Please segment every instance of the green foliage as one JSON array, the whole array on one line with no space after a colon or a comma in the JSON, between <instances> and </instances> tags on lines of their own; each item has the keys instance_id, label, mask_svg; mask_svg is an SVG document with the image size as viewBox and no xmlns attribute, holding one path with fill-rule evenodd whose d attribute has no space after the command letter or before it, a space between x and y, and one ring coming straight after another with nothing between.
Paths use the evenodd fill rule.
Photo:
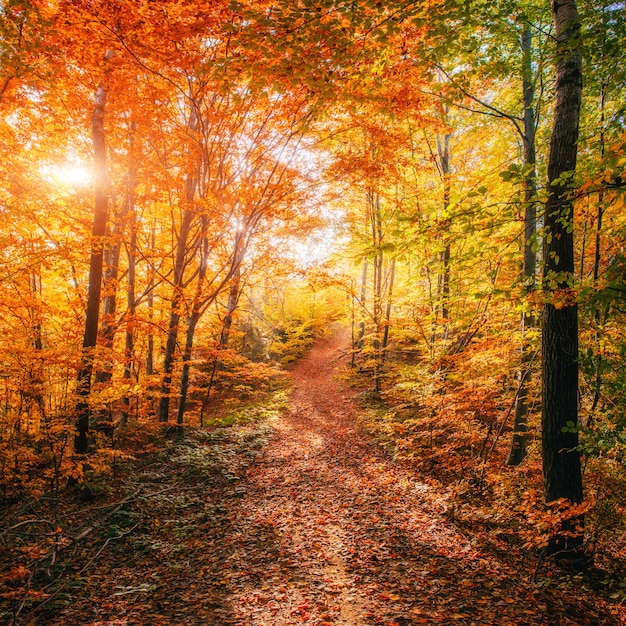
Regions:
<instances>
[{"instance_id":1,"label":"green foliage","mask_svg":"<svg viewBox=\"0 0 626 626\"><path fill-rule=\"evenodd\" d=\"M266 395L264 398L255 397L253 402L247 404L237 399L225 402L220 415L209 419L206 424L211 427L227 427L235 425L252 423L256 424L275 418L286 408L288 400L288 394L286 390L281 390Z\"/></svg>"}]
</instances>

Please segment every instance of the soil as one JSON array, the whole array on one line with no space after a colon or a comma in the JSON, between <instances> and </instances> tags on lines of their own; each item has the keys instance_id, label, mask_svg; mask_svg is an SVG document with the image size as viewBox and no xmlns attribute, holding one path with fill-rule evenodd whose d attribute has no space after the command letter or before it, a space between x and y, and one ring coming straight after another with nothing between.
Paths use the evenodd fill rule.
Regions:
<instances>
[{"instance_id":1,"label":"soil","mask_svg":"<svg viewBox=\"0 0 626 626\"><path fill-rule=\"evenodd\" d=\"M16 623L33 624L148 625L235 625L278 626L295 624L354 625L464 624L468 625L619 624L619 619L581 593L568 598L557 587L541 588L533 577L536 557L504 547L500 550L460 531L433 503L436 497L411 469L395 463L360 426L360 409L353 393L335 379L336 368L343 364L345 339L341 334L318 343L292 370L295 386L284 414L266 426L212 434L170 456L167 465L146 467L135 483L142 492L107 520L108 544L104 534L84 557L87 568L73 571L74 587L50 588L51 600L44 606L22 611ZM105 546L89 566L97 547ZM66 607L58 601L67 595Z\"/></svg>"}]
</instances>

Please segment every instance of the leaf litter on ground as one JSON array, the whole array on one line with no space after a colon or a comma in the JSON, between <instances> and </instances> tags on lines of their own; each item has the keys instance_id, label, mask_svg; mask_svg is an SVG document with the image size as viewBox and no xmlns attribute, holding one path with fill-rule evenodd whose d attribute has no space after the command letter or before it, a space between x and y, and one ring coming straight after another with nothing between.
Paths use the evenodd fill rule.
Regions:
<instances>
[{"instance_id":1,"label":"leaf litter on ground","mask_svg":"<svg viewBox=\"0 0 626 626\"><path fill-rule=\"evenodd\" d=\"M184 440L139 467L125 488L133 495L65 558L61 572L34 571L31 598L20 603L5 597L2 605L7 623L93 626L198 624L255 626L460 624L475 625L625 624L619 605L609 605L570 584L565 593L558 585L542 586L532 579L537 557L511 546L495 549L495 542L458 528L446 518L437 493L413 471L397 463L361 428L354 394L340 385L334 375L343 338L320 341L293 369L294 389L283 415L238 426L191 432Z\"/></svg>"}]
</instances>

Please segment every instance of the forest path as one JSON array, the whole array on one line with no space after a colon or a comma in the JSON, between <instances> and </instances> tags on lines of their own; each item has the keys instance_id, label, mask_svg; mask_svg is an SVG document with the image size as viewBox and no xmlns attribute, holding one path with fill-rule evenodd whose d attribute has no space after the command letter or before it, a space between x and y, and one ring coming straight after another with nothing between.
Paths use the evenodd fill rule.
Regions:
<instances>
[{"instance_id":1,"label":"forest path","mask_svg":"<svg viewBox=\"0 0 626 626\"><path fill-rule=\"evenodd\" d=\"M319 625L500 624L584 623L550 618L551 610L522 583L520 572L510 571L492 555L485 554L428 506L424 497L429 488L393 461L359 428L358 409L352 394L340 385L334 376L346 342L342 335L318 342L293 370L295 385L288 411L284 414L259 461L248 468L244 483L245 494L235 512L236 530L229 539L235 549L223 565L231 584L228 602L221 609L221 623L272 626L305 623Z\"/></svg>"},{"instance_id":2,"label":"forest path","mask_svg":"<svg viewBox=\"0 0 626 626\"><path fill-rule=\"evenodd\" d=\"M238 555L238 566L252 574L249 584L231 599L231 607L240 611L240 624L277 625L307 622L315 624L399 624L446 623L450 620L470 620L479 607L468 605L467 589L475 583L456 579L458 561L473 569L479 562L470 544L460 534L423 510L421 495L426 488L391 461L358 426L358 409L350 393L341 387L334 375L345 339L340 335L317 343L293 370L295 385L288 410L278 425L261 462L248 472L247 497L241 502L239 534L243 549Z\"/></svg>"},{"instance_id":3,"label":"forest path","mask_svg":"<svg viewBox=\"0 0 626 626\"><path fill-rule=\"evenodd\" d=\"M438 495L419 482L419 475L391 460L359 424L359 408L353 394L334 378L345 354L345 339L340 335L318 343L293 369L295 386L284 414L268 424L198 432L137 472L135 481L143 491L103 527L104 534L83 549L85 565L77 565L61 588L68 599L64 606L57 591L43 609L23 614L18 624L113 626L139 625L162 626L282 626L304 624L327 626L454 624L485 626L619 624L581 596L567 597L558 589L538 588L532 581L533 560L479 534L463 534L436 509Z\"/></svg>"}]
</instances>

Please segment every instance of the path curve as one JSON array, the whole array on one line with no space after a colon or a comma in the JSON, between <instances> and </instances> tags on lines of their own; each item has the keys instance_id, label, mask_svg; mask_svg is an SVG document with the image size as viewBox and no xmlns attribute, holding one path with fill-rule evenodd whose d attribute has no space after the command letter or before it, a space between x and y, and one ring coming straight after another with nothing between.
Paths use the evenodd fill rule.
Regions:
<instances>
[{"instance_id":1,"label":"path curve","mask_svg":"<svg viewBox=\"0 0 626 626\"><path fill-rule=\"evenodd\" d=\"M239 507L235 550L226 569L235 570L247 581L229 602L230 620L240 625L277 626L304 623L327 625L385 624L391 626L414 624L533 624L532 615L536 610L532 594L501 574L501 564L482 554L452 526L424 506L425 486L387 457L359 427L358 410L352 394L337 382L334 375L346 342L341 335L318 343L293 371L295 386L288 412L284 415L260 462L247 471L247 495ZM526 601L529 605L527 619L522 618Z\"/></svg>"}]
</instances>

